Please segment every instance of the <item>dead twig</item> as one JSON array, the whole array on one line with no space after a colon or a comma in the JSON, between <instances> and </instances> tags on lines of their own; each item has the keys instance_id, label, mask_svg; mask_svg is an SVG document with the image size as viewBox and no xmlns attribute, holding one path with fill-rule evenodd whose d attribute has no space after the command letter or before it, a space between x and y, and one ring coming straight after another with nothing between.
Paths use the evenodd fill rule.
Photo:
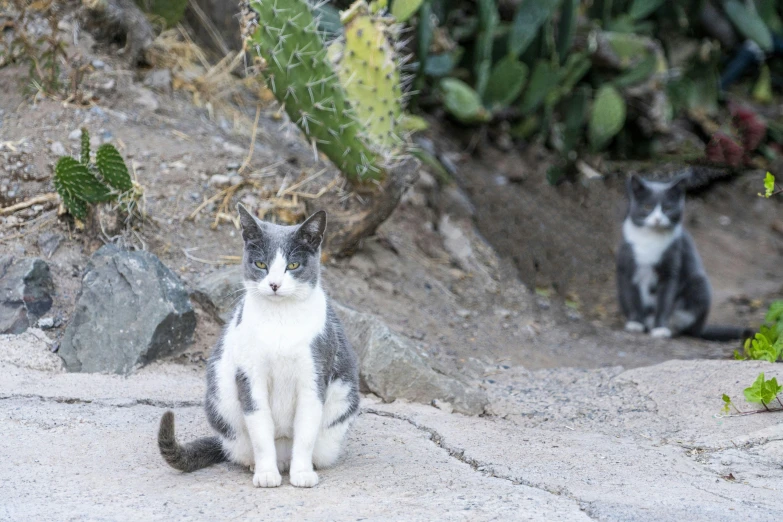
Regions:
<instances>
[{"instance_id":1,"label":"dead twig","mask_svg":"<svg viewBox=\"0 0 783 522\"><path fill-rule=\"evenodd\" d=\"M37 204L47 203L49 202L56 201L58 197L58 193L48 193L43 195L37 196L25 201L4 208L0 208L0 215L10 214L19 210L25 209Z\"/></svg>"},{"instance_id":2,"label":"dead twig","mask_svg":"<svg viewBox=\"0 0 783 522\"><path fill-rule=\"evenodd\" d=\"M250 146L248 154L239 169L237 174L242 174L247 167L250 163L252 159L258 126L261 109L260 103L258 104L256 109L256 113L251 136Z\"/></svg>"}]
</instances>

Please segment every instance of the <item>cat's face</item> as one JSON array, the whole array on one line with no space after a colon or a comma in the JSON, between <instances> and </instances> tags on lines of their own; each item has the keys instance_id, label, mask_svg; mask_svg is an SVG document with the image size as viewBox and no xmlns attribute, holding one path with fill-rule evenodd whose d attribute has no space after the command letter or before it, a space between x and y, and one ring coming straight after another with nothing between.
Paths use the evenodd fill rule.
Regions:
<instances>
[{"instance_id":1,"label":"cat's face","mask_svg":"<svg viewBox=\"0 0 783 522\"><path fill-rule=\"evenodd\" d=\"M244 252L243 259L246 287L249 292L262 298L275 301L279 300L304 299L309 296L318 283L320 272L320 247L326 226L326 214L322 211L317 212L300 225L290 226L282 226L260 221L249 213L242 205L238 205L244 242Z\"/></svg>"},{"instance_id":2,"label":"cat's face","mask_svg":"<svg viewBox=\"0 0 783 522\"><path fill-rule=\"evenodd\" d=\"M646 181L632 174L628 182L629 206L629 217L636 226L664 231L672 229L682 222L685 199L684 179L679 179L669 183Z\"/></svg>"}]
</instances>

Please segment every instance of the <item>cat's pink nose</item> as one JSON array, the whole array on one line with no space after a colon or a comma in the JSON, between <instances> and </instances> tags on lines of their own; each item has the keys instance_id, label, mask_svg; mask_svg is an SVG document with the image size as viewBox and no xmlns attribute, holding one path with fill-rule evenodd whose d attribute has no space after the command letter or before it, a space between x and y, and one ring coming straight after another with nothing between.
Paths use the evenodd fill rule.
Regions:
<instances>
[{"instance_id":1,"label":"cat's pink nose","mask_svg":"<svg viewBox=\"0 0 783 522\"><path fill-rule=\"evenodd\" d=\"M276 283L270 283L270 287L272 288L273 292L277 292L278 288L279 290L279 285Z\"/></svg>"}]
</instances>

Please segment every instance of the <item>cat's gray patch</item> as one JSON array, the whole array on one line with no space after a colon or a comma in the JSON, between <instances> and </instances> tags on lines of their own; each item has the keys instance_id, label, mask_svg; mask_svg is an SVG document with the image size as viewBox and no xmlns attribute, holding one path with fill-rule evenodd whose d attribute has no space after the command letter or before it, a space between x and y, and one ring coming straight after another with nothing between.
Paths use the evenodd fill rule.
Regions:
<instances>
[{"instance_id":1,"label":"cat's gray patch","mask_svg":"<svg viewBox=\"0 0 783 522\"><path fill-rule=\"evenodd\" d=\"M230 424L218 412L219 394L216 371L217 365L223 354L223 337L217 343L208 361L206 374L207 386L205 405L206 416L210 425L221 435L227 439L234 439L236 435Z\"/></svg>"},{"instance_id":2,"label":"cat's gray patch","mask_svg":"<svg viewBox=\"0 0 783 522\"><path fill-rule=\"evenodd\" d=\"M243 370L237 369L235 377L239 401L244 414L248 414L254 412L257 408L254 400L252 396L251 386L249 378Z\"/></svg>"},{"instance_id":3,"label":"cat's gray patch","mask_svg":"<svg viewBox=\"0 0 783 522\"><path fill-rule=\"evenodd\" d=\"M627 215L636 226L644 226L645 219L659 204L664 215L668 216L671 229L682 221L685 197L685 178L679 178L667 183L646 181L636 176L631 176L628 182L629 206Z\"/></svg>"},{"instance_id":4,"label":"cat's gray patch","mask_svg":"<svg viewBox=\"0 0 783 522\"><path fill-rule=\"evenodd\" d=\"M315 363L318 394L323 403L325 396L325 390L330 383L339 380L351 385L349 396L351 403L355 402L358 409L358 388L354 383L358 383L358 361L345 335L341 324L335 313L330 301L327 301L327 310L326 323L323 332L312 341L311 350Z\"/></svg>"}]
</instances>

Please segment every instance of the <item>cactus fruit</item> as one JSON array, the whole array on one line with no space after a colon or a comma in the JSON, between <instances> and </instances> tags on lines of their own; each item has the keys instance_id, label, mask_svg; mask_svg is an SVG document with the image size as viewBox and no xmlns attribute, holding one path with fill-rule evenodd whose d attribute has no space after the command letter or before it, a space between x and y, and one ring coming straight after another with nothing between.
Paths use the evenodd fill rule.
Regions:
<instances>
[{"instance_id":1,"label":"cactus fruit","mask_svg":"<svg viewBox=\"0 0 783 522\"><path fill-rule=\"evenodd\" d=\"M243 19L243 28L247 50L266 62L265 77L271 90L283 105L291 120L295 122L312 144L320 150L353 181L377 180L383 177L379 155L367 140L363 126L356 117L330 60L311 8L306 0L250 0L245 6L246 15Z\"/></svg>"},{"instance_id":2,"label":"cactus fruit","mask_svg":"<svg viewBox=\"0 0 783 522\"><path fill-rule=\"evenodd\" d=\"M389 34L392 29L387 21L379 17L371 16L369 7L364 1L360 0L344 13L341 18L345 28L344 39L337 67L341 82L349 99L352 103L356 117L363 123L370 141L385 147L392 147L401 143L396 127L402 116L400 76L395 57L395 51Z\"/></svg>"}]
</instances>

